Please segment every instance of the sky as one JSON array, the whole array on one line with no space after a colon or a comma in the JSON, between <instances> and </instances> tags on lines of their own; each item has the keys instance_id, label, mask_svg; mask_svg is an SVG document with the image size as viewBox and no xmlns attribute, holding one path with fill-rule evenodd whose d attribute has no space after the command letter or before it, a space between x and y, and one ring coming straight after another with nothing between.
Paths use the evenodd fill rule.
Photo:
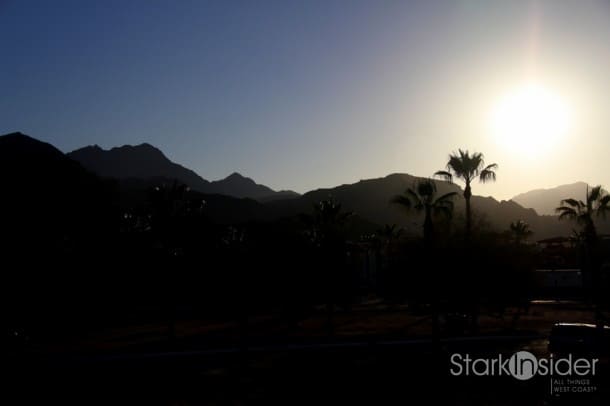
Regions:
<instances>
[{"instance_id":1,"label":"sky","mask_svg":"<svg viewBox=\"0 0 610 406\"><path fill-rule=\"evenodd\" d=\"M170 159L192 169L210 181L237 171L275 189L291 189L299 192L402 172L426 177L443 168L450 153L460 148L484 153L487 162L499 164L497 183L474 186L474 193L504 199L531 189L551 187L581 180L610 187L609 159L610 143L610 2L566 1L286 1L132 1L0 0L0 133L20 131L54 145L65 152L94 143L105 148L147 142L160 148ZM532 82L552 96L545 98L510 98ZM514 124L531 108L545 112L536 115L535 130ZM494 114L506 99L514 100L499 125ZM567 122L559 131L556 123ZM561 103L562 109L548 108Z\"/></svg>"}]
</instances>

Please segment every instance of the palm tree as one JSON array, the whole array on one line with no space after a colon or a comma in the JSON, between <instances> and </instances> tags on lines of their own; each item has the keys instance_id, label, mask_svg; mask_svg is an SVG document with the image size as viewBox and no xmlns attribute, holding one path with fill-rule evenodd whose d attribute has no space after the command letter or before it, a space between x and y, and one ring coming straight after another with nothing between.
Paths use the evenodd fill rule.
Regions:
<instances>
[{"instance_id":1,"label":"palm tree","mask_svg":"<svg viewBox=\"0 0 610 406\"><path fill-rule=\"evenodd\" d=\"M484 183L496 180L496 171L499 166L495 163L485 166L483 153L475 152L471 155L468 151L458 150L458 153L452 153L446 166L446 171L438 171L434 174L452 183L454 177L461 179L465 184L463 195L466 203L466 237L470 236L472 224L470 199L472 195L471 187L471 183L478 178L480 182Z\"/></svg>"},{"instance_id":2,"label":"palm tree","mask_svg":"<svg viewBox=\"0 0 610 406\"><path fill-rule=\"evenodd\" d=\"M384 227L378 230L377 233L382 239L386 244L389 244L396 240L400 238L404 231L404 228L398 228L396 224L388 225L390 224L385 224Z\"/></svg>"},{"instance_id":3,"label":"palm tree","mask_svg":"<svg viewBox=\"0 0 610 406\"><path fill-rule=\"evenodd\" d=\"M393 252L396 248L396 242L399 241L405 230L403 228L399 228L396 224L388 225L390 224L385 224L383 228L379 229L376 234L377 240L380 245L376 247L382 249L383 257L382 261L389 262Z\"/></svg>"},{"instance_id":4,"label":"palm tree","mask_svg":"<svg viewBox=\"0 0 610 406\"><path fill-rule=\"evenodd\" d=\"M601 184L590 189L587 185L585 202L572 198L561 200L560 206L555 209L559 216L559 220L567 219L576 221L582 228L582 232L577 234L581 239L585 251L584 260L584 271L590 275L590 285L592 289L593 297L593 301L596 305L596 316L598 328L603 328L603 319L598 301L600 298L600 265L598 255L598 237L596 228L594 222L594 218L600 217L605 218L607 213L610 212L610 195L603 189Z\"/></svg>"},{"instance_id":5,"label":"palm tree","mask_svg":"<svg viewBox=\"0 0 610 406\"><path fill-rule=\"evenodd\" d=\"M346 246L345 229L346 224L353 213L343 211L341 203L336 202L332 197L313 205L313 215L303 214L300 219L307 225L307 233L316 250L320 254L321 266L324 271L326 279L325 283L327 315L326 325L327 335L332 335L334 331L334 310L340 288L342 284L340 280L345 263Z\"/></svg>"},{"instance_id":6,"label":"palm tree","mask_svg":"<svg viewBox=\"0 0 610 406\"><path fill-rule=\"evenodd\" d=\"M436 184L430 179L419 181L416 185L415 190L411 188L407 189L404 194L395 196L391 199L391 203L397 204L409 210L413 209L419 212L424 212L424 221L423 228L424 240L428 246L434 241L434 230L433 217L440 217L451 218L453 211L453 198L458 194L454 192L447 193L439 197L436 196Z\"/></svg>"},{"instance_id":7,"label":"palm tree","mask_svg":"<svg viewBox=\"0 0 610 406\"><path fill-rule=\"evenodd\" d=\"M182 251L183 245L180 240L182 236L179 226L183 217L188 212L189 200L189 188L185 185L174 181L171 187L164 184L152 188L149 192L150 216L151 231L156 237L156 241L160 248L161 260L165 262L165 268L172 269L176 266L176 262ZM175 277L173 273L169 273L166 280L168 321L168 345L172 348L176 343L177 308L176 303L178 295Z\"/></svg>"},{"instance_id":8,"label":"palm tree","mask_svg":"<svg viewBox=\"0 0 610 406\"><path fill-rule=\"evenodd\" d=\"M436 185L434 181L430 179L418 181L414 189L408 188L404 194L395 196L391 199L391 203L397 204L409 210L413 209L424 214L423 233L426 250L431 250L435 237L433 217L450 219L452 217L453 209L453 199L458 193L452 192L436 197ZM440 345L440 298L434 294L432 302L432 310L433 336L436 343ZM428 255L433 254L428 251Z\"/></svg>"},{"instance_id":9,"label":"palm tree","mask_svg":"<svg viewBox=\"0 0 610 406\"><path fill-rule=\"evenodd\" d=\"M313 205L313 215L305 214L301 215L301 219L308 227L308 233L310 238L315 245L321 248L325 248L341 239L341 235L344 227L348 220L352 216L353 212L346 212L342 210L342 204L336 201L332 197L326 200L323 200Z\"/></svg>"},{"instance_id":10,"label":"palm tree","mask_svg":"<svg viewBox=\"0 0 610 406\"><path fill-rule=\"evenodd\" d=\"M583 231L575 230L577 229L572 229L572 232L569 237L569 240L572 248L580 247L585 241L585 235Z\"/></svg>"},{"instance_id":11,"label":"palm tree","mask_svg":"<svg viewBox=\"0 0 610 406\"><path fill-rule=\"evenodd\" d=\"M516 245L520 245L522 241L527 240L533 233L528 224L522 220L518 220L510 223L509 229L513 239Z\"/></svg>"},{"instance_id":12,"label":"palm tree","mask_svg":"<svg viewBox=\"0 0 610 406\"><path fill-rule=\"evenodd\" d=\"M601 185L589 189L587 185L586 202L572 198L561 200L560 205L555 210L559 215L559 220L569 219L574 220L583 227L585 241L589 244L597 242L597 233L593 218L600 217L605 218L606 214L610 211L610 195L603 189Z\"/></svg>"}]
</instances>

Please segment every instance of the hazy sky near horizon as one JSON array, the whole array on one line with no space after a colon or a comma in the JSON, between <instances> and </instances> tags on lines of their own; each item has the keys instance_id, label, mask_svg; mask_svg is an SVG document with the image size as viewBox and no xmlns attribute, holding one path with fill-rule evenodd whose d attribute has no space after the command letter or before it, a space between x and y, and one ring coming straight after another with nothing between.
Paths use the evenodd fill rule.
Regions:
<instances>
[{"instance_id":1,"label":"hazy sky near horizon","mask_svg":"<svg viewBox=\"0 0 610 406\"><path fill-rule=\"evenodd\" d=\"M87 145L113 146L148 142L162 149L170 159L191 168L207 179L220 179L235 170L275 189L292 189L300 192L401 172L427 177L443 167L450 152L461 148L480 151L500 166L496 184L475 186L474 193L504 199L524 191L582 180L610 187L609 155L610 147L610 2L566 1L229 1L58 1L0 0L0 133L19 131L51 143L66 152ZM541 85L560 100L571 120L563 135L530 142L523 135L500 140L490 125L490 118L503 97L531 82ZM539 125L552 128L554 109Z\"/></svg>"}]
</instances>

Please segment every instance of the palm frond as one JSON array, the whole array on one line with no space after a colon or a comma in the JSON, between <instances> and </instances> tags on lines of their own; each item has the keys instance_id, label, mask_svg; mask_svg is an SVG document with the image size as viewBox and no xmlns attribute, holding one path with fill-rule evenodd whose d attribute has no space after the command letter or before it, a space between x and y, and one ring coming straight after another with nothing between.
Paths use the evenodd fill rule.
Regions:
<instances>
[{"instance_id":1,"label":"palm frond","mask_svg":"<svg viewBox=\"0 0 610 406\"><path fill-rule=\"evenodd\" d=\"M456 192L449 192L437 198L434 203L438 203L447 201L453 204L452 199L457 196L458 196L458 193Z\"/></svg>"},{"instance_id":2,"label":"palm frond","mask_svg":"<svg viewBox=\"0 0 610 406\"><path fill-rule=\"evenodd\" d=\"M472 173L473 176L477 176L479 173L480 168L484 165L484 157L482 153L476 152L474 153L473 153L469 160L469 168L471 169Z\"/></svg>"},{"instance_id":3,"label":"palm frond","mask_svg":"<svg viewBox=\"0 0 610 406\"><path fill-rule=\"evenodd\" d=\"M434 176L438 177L451 183L452 183L453 179L453 175L449 172L440 170L442 171L439 171L435 172Z\"/></svg>"},{"instance_id":4,"label":"palm frond","mask_svg":"<svg viewBox=\"0 0 610 406\"><path fill-rule=\"evenodd\" d=\"M409 188L405 192L406 196L410 199L411 199L414 206L422 203L422 199L420 195L415 192L414 190Z\"/></svg>"},{"instance_id":5,"label":"palm frond","mask_svg":"<svg viewBox=\"0 0 610 406\"><path fill-rule=\"evenodd\" d=\"M596 215L597 217L601 217L605 219L608 212L609 214L610 210L610 195L606 194L599 199L596 209Z\"/></svg>"},{"instance_id":6,"label":"palm frond","mask_svg":"<svg viewBox=\"0 0 610 406\"><path fill-rule=\"evenodd\" d=\"M570 219L573 219L578 217L578 213L575 209L568 207L564 206L560 206L555 209L556 213L559 214L558 220Z\"/></svg>"},{"instance_id":7,"label":"palm frond","mask_svg":"<svg viewBox=\"0 0 610 406\"><path fill-rule=\"evenodd\" d=\"M434 206L433 211L434 215L437 217L443 217L447 219L451 219L453 214L453 205L437 205L439 206Z\"/></svg>"},{"instance_id":8,"label":"palm frond","mask_svg":"<svg viewBox=\"0 0 610 406\"><path fill-rule=\"evenodd\" d=\"M560 201L561 206L566 207L563 205L567 205L580 210L580 209L584 207L584 203L575 199L571 198L567 198L569 199L564 199ZM556 210L560 208L558 206L558 208Z\"/></svg>"},{"instance_id":9,"label":"palm frond","mask_svg":"<svg viewBox=\"0 0 610 406\"><path fill-rule=\"evenodd\" d=\"M407 196L403 195L396 195L389 201L393 204L399 205L409 210L410 209L414 206L413 202Z\"/></svg>"},{"instance_id":10,"label":"palm frond","mask_svg":"<svg viewBox=\"0 0 610 406\"><path fill-rule=\"evenodd\" d=\"M598 208L602 208L610 206L610 195L608 194L604 194L599 198L597 206Z\"/></svg>"},{"instance_id":11,"label":"palm frond","mask_svg":"<svg viewBox=\"0 0 610 406\"><path fill-rule=\"evenodd\" d=\"M432 180L428 179L428 180L419 181L416 186L417 193L422 199L423 200L429 200L429 197L434 195L436 191L436 185Z\"/></svg>"},{"instance_id":12,"label":"palm frond","mask_svg":"<svg viewBox=\"0 0 610 406\"><path fill-rule=\"evenodd\" d=\"M460 155L454 154L450 155L447 165L448 172L452 172L458 178L466 180L467 175L468 176L467 172L465 168L465 162L463 156L463 151L460 150Z\"/></svg>"},{"instance_id":13,"label":"palm frond","mask_svg":"<svg viewBox=\"0 0 610 406\"><path fill-rule=\"evenodd\" d=\"M485 183L491 181L496 181L496 174L494 171L484 170L479 174L479 179L481 183Z\"/></svg>"},{"instance_id":14,"label":"palm frond","mask_svg":"<svg viewBox=\"0 0 610 406\"><path fill-rule=\"evenodd\" d=\"M496 163L494 163L487 166L480 172L479 176L479 180L483 183L485 183L489 181L496 181L496 175L495 170L497 170L498 166Z\"/></svg>"},{"instance_id":15,"label":"palm frond","mask_svg":"<svg viewBox=\"0 0 610 406\"><path fill-rule=\"evenodd\" d=\"M595 202L599 200L602 195L602 187L603 186L600 185L593 187L588 194L587 199L588 202Z\"/></svg>"}]
</instances>

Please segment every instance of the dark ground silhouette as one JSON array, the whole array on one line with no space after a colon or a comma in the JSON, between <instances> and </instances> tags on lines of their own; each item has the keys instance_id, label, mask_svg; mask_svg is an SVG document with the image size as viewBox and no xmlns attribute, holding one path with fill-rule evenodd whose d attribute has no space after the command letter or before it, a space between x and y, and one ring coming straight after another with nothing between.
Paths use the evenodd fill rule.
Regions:
<instances>
[{"instance_id":1,"label":"dark ground silhouette","mask_svg":"<svg viewBox=\"0 0 610 406\"><path fill-rule=\"evenodd\" d=\"M2 275L3 353L11 373L11 386L26 399L44 393L67 401L206 404L311 403L388 403L421 395L455 404L543 404L548 401L542 379L525 384L508 380L455 379L447 374L448 354L458 349L480 353L509 352L531 342L549 327L532 323L519 327L519 318L530 315L530 300L545 297L576 300L578 317L596 306L598 318L607 313L608 281L600 270L609 257L606 243L596 240L596 263L586 262L583 271L594 275L597 289L594 301L586 289L545 290L535 283L534 270L554 262L558 256L525 243L536 225L513 217L502 233L473 218L466 232L460 215L428 217L422 234L421 216L407 214L390 204L392 194L381 196L366 191L368 182L329 191L316 191L299 198L265 203L196 191L176 179L102 179L50 145L17 133L0 137L0 177L3 186L0 207ZM361 207L379 207L357 199L360 195L372 202L384 198L386 211L415 225L403 233L398 226L375 224ZM580 264L587 246L576 242L558 254L565 263ZM441 183L446 199L454 199L455 185ZM607 401L605 385L590 401ZM395 329L387 327L404 316L411 320ZM439 205L456 214L459 206ZM419 203L426 201L425 191L419 190ZM505 336L501 343L484 337ZM117 338L101 339L115 330ZM405 180L388 177L385 182ZM198 327L185 327L198 320ZM430 213L436 210L431 198Z\"/></svg>"}]
</instances>

